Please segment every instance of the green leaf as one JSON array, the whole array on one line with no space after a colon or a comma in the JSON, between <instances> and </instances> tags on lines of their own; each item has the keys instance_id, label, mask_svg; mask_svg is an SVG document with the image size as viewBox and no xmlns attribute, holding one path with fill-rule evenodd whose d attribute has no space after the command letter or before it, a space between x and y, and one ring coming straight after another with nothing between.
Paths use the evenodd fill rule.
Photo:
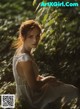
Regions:
<instances>
[{"instance_id":1,"label":"green leaf","mask_svg":"<svg viewBox=\"0 0 80 109\"><path fill-rule=\"evenodd\" d=\"M44 24L46 21L48 17L48 14L44 14L46 15L43 17L42 23Z\"/></svg>"},{"instance_id":2,"label":"green leaf","mask_svg":"<svg viewBox=\"0 0 80 109\"><path fill-rule=\"evenodd\" d=\"M33 1L33 6L37 5L36 4L36 0Z\"/></svg>"}]
</instances>

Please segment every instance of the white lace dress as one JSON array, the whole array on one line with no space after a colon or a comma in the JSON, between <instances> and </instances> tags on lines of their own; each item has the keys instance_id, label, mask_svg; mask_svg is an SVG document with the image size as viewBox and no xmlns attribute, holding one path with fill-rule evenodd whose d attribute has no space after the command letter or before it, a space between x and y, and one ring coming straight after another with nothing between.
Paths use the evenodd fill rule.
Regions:
<instances>
[{"instance_id":1,"label":"white lace dress","mask_svg":"<svg viewBox=\"0 0 80 109\"><path fill-rule=\"evenodd\" d=\"M58 98L60 97L64 97L64 95L66 99L64 100L69 101L73 98L77 97L78 95L78 91L73 85L65 84L64 84L57 86L54 87L52 84L46 84L44 89L43 91L35 92L31 90L27 83L27 79L26 81L22 78L20 77L18 71L17 73L16 67L17 63L21 61L25 61L32 60L32 59L28 54L24 53L21 54L16 56L14 54L13 61L13 73L16 84L16 97L24 103L27 103L25 104L29 103L29 105L33 108L43 109L47 104L54 101ZM33 62L33 69L36 77L38 74L38 69L37 65Z\"/></svg>"}]
</instances>

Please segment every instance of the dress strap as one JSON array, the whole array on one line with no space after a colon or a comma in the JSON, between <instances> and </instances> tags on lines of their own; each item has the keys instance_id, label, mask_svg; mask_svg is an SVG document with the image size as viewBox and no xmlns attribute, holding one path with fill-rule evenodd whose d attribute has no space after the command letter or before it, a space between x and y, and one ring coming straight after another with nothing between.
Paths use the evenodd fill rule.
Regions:
<instances>
[{"instance_id":1,"label":"dress strap","mask_svg":"<svg viewBox=\"0 0 80 109\"><path fill-rule=\"evenodd\" d=\"M18 62L31 60L31 58L28 54L24 53L22 53L18 55L14 55L13 60L15 60L15 61L16 66Z\"/></svg>"},{"instance_id":2,"label":"dress strap","mask_svg":"<svg viewBox=\"0 0 80 109\"><path fill-rule=\"evenodd\" d=\"M20 55L18 55L18 61L17 59L18 62L31 60L31 58L28 54L24 53Z\"/></svg>"}]
</instances>

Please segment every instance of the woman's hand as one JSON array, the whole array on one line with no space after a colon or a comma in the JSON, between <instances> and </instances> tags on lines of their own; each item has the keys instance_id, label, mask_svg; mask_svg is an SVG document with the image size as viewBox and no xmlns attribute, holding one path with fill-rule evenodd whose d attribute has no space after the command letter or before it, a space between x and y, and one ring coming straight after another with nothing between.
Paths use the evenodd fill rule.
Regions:
<instances>
[{"instance_id":1,"label":"woman's hand","mask_svg":"<svg viewBox=\"0 0 80 109\"><path fill-rule=\"evenodd\" d=\"M44 80L44 76L40 75L38 75L36 79L38 81L42 80L43 78Z\"/></svg>"},{"instance_id":2,"label":"woman's hand","mask_svg":"<svg viewBox=\"0 0 80 109\"><path fill-rule=\"evenodd\" d=\"M47 76L45 77L40 80L47 82L53 82L57 80L56 77L52 76Z\"/></svg>"},{"instance_id":3,"label":"woman's hand","mask_svg":"<svg viewBox=\"0 0 80 109\"><path fill-rule=\"evenodd\" d=\"M62 84L62 82L58 80L55 76L49 76L43 77L45 76L38 75L37 77L37 81L42 81L43 85L42 86L43 88L47 86L47 85L58 86Z\"/></svg>"},{"instance_id":4,"label":"woman's hand","mask_svg":"<svg viewBox=\"0 0 80 109\"><path fill-rule=\"evenodd\" d=\"M55 76L46 76L48 77L43 77L45 78L41 79L45 84L48 83L54 85L52 86L57 86L62 84L62 82L58 80Z\"/></svg>"}]
</instances>

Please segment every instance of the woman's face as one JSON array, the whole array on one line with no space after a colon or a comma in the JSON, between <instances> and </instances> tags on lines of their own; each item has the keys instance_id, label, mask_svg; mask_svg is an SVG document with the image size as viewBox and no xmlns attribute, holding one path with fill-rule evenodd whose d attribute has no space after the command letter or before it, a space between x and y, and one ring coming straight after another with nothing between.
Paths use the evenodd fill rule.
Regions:
<instances>
[{"instance_id":1,"label":"woman's face","mask_svg":"<svg viewBox=\"0 0 80 109\"><path fill-rule=\"evenodd\" d=\"M30 48L28 49L36 48L40 39L40 32L36 27L34 28L30 31L29 31L25 40L24 39L24 44L25 48Z\"/></svg>"}]
</instances>

